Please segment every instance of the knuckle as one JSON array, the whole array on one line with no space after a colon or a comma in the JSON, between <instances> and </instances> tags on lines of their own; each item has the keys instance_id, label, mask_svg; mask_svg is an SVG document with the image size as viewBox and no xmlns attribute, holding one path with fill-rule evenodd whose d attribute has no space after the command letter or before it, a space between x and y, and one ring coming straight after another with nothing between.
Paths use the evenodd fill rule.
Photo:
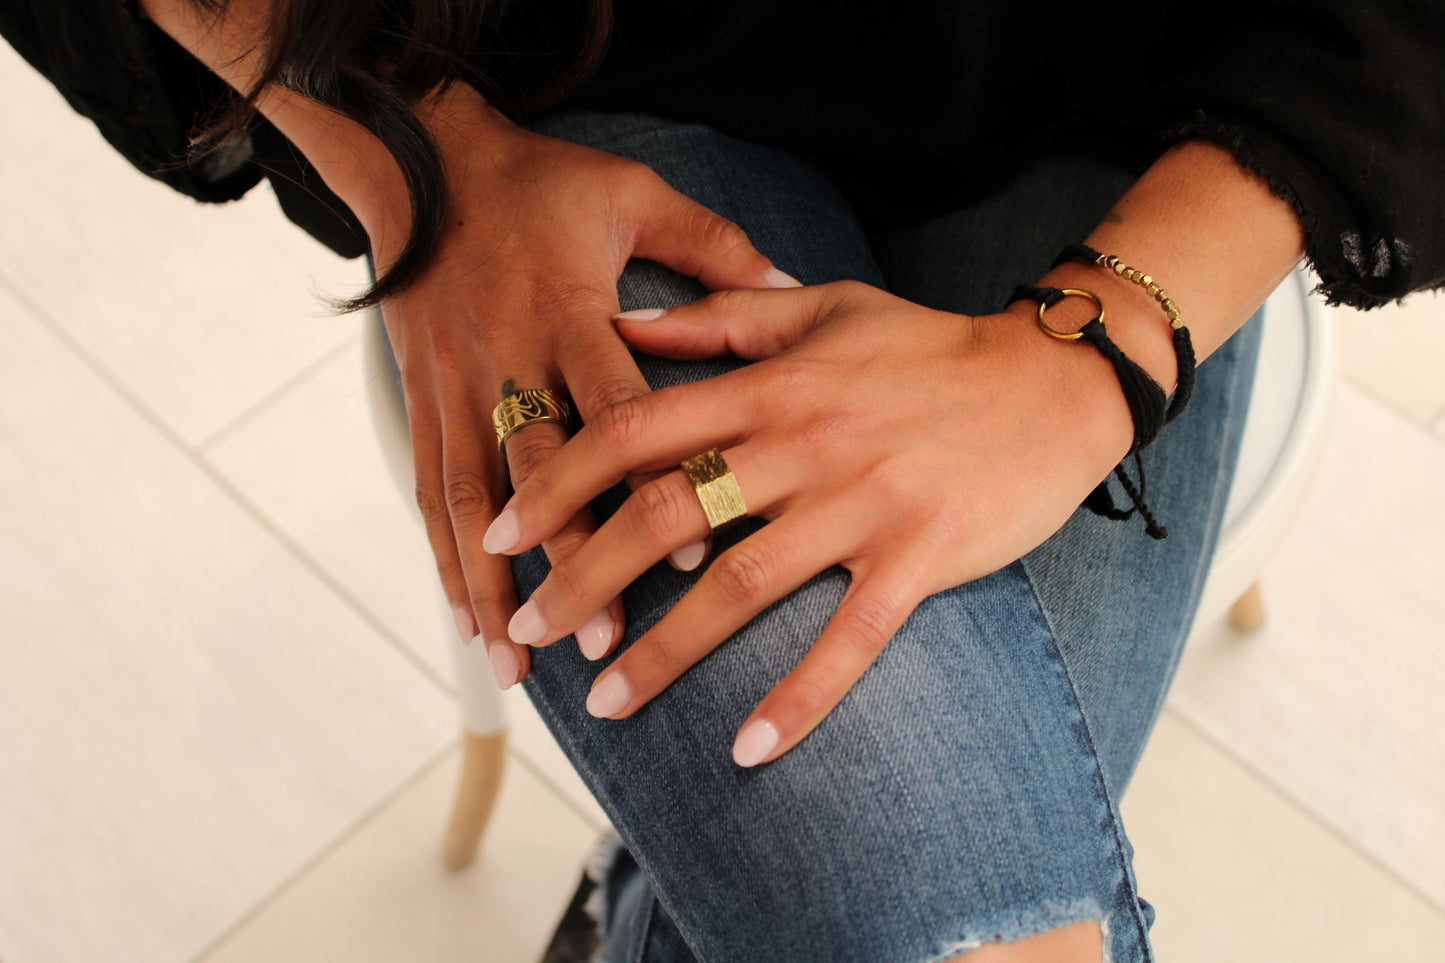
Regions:
<instances>
[{"instance_id":1,"label":"knuckle","mask_svg":"<svg viewBox=\"0 0 1445 963\"><path fill-rule=\"evenodd\" d=\"M678 485L662 478L640 488L633 494L634 508L630 515L639 534L652 540L665 541L678 529L683 517L683 505Z\"/></svg>"},{"instance_id":2,"label":"knuckle","mask_svg":"<svg viewBox=\"0 0 1445 963\"><path fill-rule=\"evenodd\" d=\"M476 585L468 585L468 598L475 613L490 612L498 608L505 600L506 591L504 587L489 579L483 579Z\"/></svg>"},{"instance_id":3,"label":"knuckle","mask_svg":"<svg viewBox=\"0 0 1445 963\"><path fill-rule=\"evenodd\" d=\"M661 176L645 163L625 158L618 157L611 172L614 177L627 188L638 191L654 190L660 186L668 186Z\"/></svg>"},{"instance_id":4,"label":"knuckle","mask_svg":"<svg viewBox=\"0 0 1445 963\"><path fill-rule=\"evenodd\" d=\"M525 427L513 434L507 441L507 458L515 484L530 479L539 468L554 455L560 446L559 442L541 425Z\"/></svg>"},{"instance_id":5,"label":"knuckle","mask_svg":"<svg viewBox=\"0 0 1445 963\"><path fill-rule=\"evenodd\" d=\"M608 294L591 281L577 276L564 274L539 278L534 282L531 291L531 305L535 316L541 318L592 316L604 319L615 312L608 307Z\"/></svg>"},{"instance_id":6,"label":"knuckle","mask_svg":"<svg viewBox=\"0 0 1445 963\"><path fill-rule=\"evenodd\" d=\"M485 480L479 475L473 472L455 472L447 477L444 486L444 495L447 511L453 519L465 519L492 512L492 501Z\"/></svg>"},{"instance_id":7,"label":"knuckle","mask_svg":"<svg viewBox=\"0 0 1445 963\"><path fill-rule=\"evenodd\" d=\"M740 248L751 250L752 245L745 231L732 221L705 207L697 207L693 213L695 234L706 246L722 254L730 253Z\"/></svg>"},{"instance_id":8,"label":"knuckle","mask_svg":"<svg viewBox=\"0 0 1445 963\"><path fill-rule=\"evenodd\" d=\"M880 598L862 598L850 605L842 615L843 640L863 654L875 656L885 647L892 637L893 616L891 606Z\"/></svg>"},{"instance_id":9,"label":"knuckle","mask_svg":"<svg viewBox=\"0 0 1445 963\"><path fill-rule=\"evenodd\" d=\"M741 544L734 547L717 559L708 571L718 592L726 600L742 607L753 607L765 599L771 583L771 564L765 552L754 546Z\"/></svg>"},{"instance_id":10,"label":"knuckle","mask_svg":"<svg viewBox=\"0 0 1445 963\"><path fill-rule=\"evenodd\" d=\"M721 317L728 317L743 313L746 309L752 296L750 292L744 289L726 289L709 294L704 300L710 312Z\"/></svg>"},{"instance_id":11,"label":"knuckle","mask_svg":"<svg viewBox=\"0 0 1445 963\"><path fill-rule=\"evenodd\" d=\"M559 533L546 542L546 549L551 559L560 560L569 558L577 552L588 539L589 535L581 531L571 530Z\"/></svg>"},{"instance_id":12,"label":"knuckle","mask_svg":"<svg viewBox=\"0 0 1445 963\"><path fill-rule=\"evenodd\" d=\"M645 387L641 386L634 380L621 375L602 377L588 387L585 398L580 399L584 404L586 411L600 411L621 403L629 401L646 392Z\"/></svg>"},{"instance_id":13,"label":"knuckle","mask_svg":"<svg viewBox=\"0 0 1445 963\"><path fill-rule=\"evenodd\" d=\"M424 522L429 527L449 517L445 497L429 482L418 482L415 491L415 500Z\"/></svg>"},{"instance_id":14,"label":"knuckle","mask_svg":"<svg viewBox=\"0 0 1445 963\"><path fill-rule=\"evenodd\" d=\"M607 447L615 451L625 451L641 438L646 424L646 414L641 398L635 397L621 401L600 409L593 423L599 439Z\"/></svg>"},{"instance_id":15,"label":"knuckle","mask_svg":"<svg viewBox=\"0 0 1445 963\"><path fill-rule=\"evenodd\" d=\"M579 570L575 565L569 564L565 557L559 557L548 574L548 587L544 597L539 595L537 599L539 606L548 611L554 610L559 602L565 608L570 608L573 601L584 599L586 592L586 586L581 579Z\"/></svg>"},{"instance_id":16,"label":"knuckle","mask_svg":"<svg viewBox=\"0 0 1445 963\"><path fill-rule=\"evenodd\" d=\"M665 682L676 678L688 669L694 660L688 649L683 646L680 639L667 633L654 633L648 637L645 649L638 651L636 658L645 659L646 668L645 673L651 680Z\"/></svg>"}]
</instances>

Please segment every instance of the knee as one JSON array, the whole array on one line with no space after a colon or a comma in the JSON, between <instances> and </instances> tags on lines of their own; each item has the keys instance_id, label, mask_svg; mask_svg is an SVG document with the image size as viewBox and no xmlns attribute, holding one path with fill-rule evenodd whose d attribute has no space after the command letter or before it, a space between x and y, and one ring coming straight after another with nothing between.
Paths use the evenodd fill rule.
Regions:
<instances>
[{"instance_id":1,"label":"knee","mask_svg":"<svg viewBox=\"0 0 1445 963\"><path fill-rule=\"evenodd\" d=\"M1100 963L1104 958L1102 929L1097 921L1083 921L1009 943L990 943L950 959L946 963Z\"/></svg>"}]
</instances>

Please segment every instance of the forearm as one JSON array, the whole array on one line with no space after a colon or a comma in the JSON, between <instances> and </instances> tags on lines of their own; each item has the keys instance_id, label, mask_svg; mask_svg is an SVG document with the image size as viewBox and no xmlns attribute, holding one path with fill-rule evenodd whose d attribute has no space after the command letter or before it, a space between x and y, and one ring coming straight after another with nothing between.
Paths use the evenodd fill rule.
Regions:
<instances>
[{"instance_id":1,"label":"forearm","mask_svg":"<svg viewBox=\"0 0 1445 963\"><path fill-rule=\"evenodd\" d=\"M1180 308L1201 361L1227 340L1251 315L1302 257L1304 237L1293 209L1257 177L1240 167L1227 150L1206 142L1188 142L1164 154L1124 196L1085 242L1099 252L1118 255L1125 263L1148 273L1162 285ZM1167 318L1143 288L1098 266L1070 262L1047 273L1042 284L1082 288L1098 293L1106 308L1105 323L1114 341L1168 390L1175 384L1176 368ZM1092 304L1071 298L1049 313L1055 327L1073 330L1091 317ZM1009 311L1032 314L1038 308L1030 302L1019 302Z\"/></svg>"}]
</instances>

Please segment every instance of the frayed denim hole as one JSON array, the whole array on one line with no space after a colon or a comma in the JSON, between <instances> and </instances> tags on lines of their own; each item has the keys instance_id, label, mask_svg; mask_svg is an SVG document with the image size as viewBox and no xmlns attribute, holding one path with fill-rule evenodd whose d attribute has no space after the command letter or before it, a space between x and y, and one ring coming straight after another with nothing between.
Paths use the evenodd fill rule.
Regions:
<instances>
[{"instance_id":1,"label":"frayed denim hole","mask_svg":"<svg viewBox=\"0 0 1445 963\"><path fill-rule=\"evenodd\" d=\"M1016 913L991 921L964 934L962 938L946 944L928 959L926 963L946 963L958 956L973 952L988 944L1007 944L1079 923L1093 921L1100 926L1103 963L1111 963L1111 953L1109 941L1110 918L1102 913L1098 903L1091 898L1068 901L1046 901L1038 910Z\"/></svg>"}]
</instances>

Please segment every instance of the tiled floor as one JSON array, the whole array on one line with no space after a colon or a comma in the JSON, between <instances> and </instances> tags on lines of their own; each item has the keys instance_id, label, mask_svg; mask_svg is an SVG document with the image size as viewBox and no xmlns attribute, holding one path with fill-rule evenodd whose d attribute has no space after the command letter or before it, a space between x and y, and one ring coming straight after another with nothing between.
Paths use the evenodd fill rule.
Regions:
<instances>
[{"instance_id":1,"label":"tiled floor","mask_svg":"<svg viewBox=\"0 0 1445 963\"><path fill-rule=\"evenodd\" d=\"M6 49L0 49L0 123L9 143L0 177L0 493L0 604L5 628L0 686L0 961L145 961L535 961L603 818L521 697L508 699L516 723L507 784L481 861L467 873L444 873L436 852L457 754L446 633L424 538L381 465L368 418L358 320L326 317L313 293L353 290L361 276L283 224L264 194L221 210L202 210L134 174ZM1299 523L1266 573L1272 621L1245 639L1218 624L1201 626L1126 806L1144 891L1160 909L1156 938L1162 961L1445 961L1445 707L1436 694L1445 676L1445 359L1445 303L1417 296L1407 309L1337 317L1343 368L1328 454Z\"/></svg>"}]
</instances>

